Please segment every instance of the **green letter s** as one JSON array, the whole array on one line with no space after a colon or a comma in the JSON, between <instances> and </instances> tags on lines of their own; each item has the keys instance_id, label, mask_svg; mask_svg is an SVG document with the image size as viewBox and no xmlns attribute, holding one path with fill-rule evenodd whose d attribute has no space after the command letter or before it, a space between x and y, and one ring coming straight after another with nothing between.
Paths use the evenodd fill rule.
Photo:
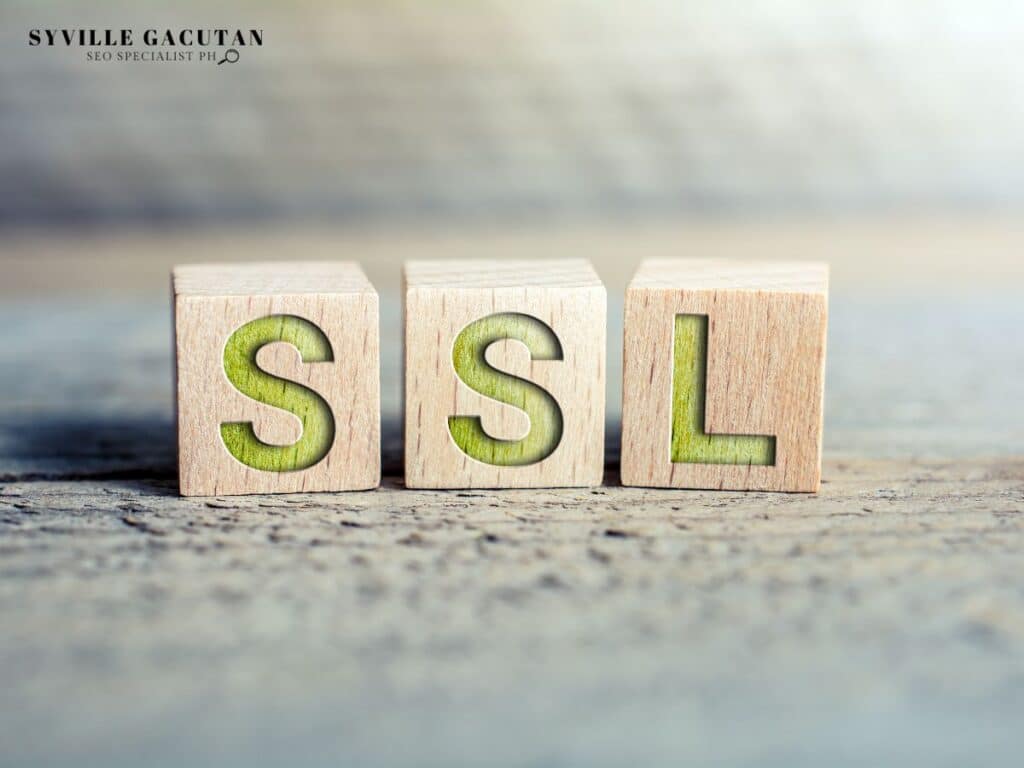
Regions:
<instances>
[{"instance_id":1,"label":"green letter s","mask_svg":"<svg viewBox=\"0 0 1024 768\"><path fill-rule=\"evenodd\" d=\"M521 440L502 440L493 438L484 432L479 416L450 416L448 422L451 436L462 451L472 458L487 464L502 466L523 466L539 462L552 454L560 442L563 429L562 412L554 398L546 391L532 382L497 370L485 361L485 351L494 342L506 339L515 339L526 345L533 360L563 360L563 353L559 340L551 328L536 318L516 313L498 313L475 321L464 328L456 339L453 350L453 362L456 373L465 384L477 392L500 402L517 407L526 413L530 421L530 432Z\"/></svg>"},{"instance_id":2,"label":"green letter s","mask_svg":"<svg viewBox=\"0 0 1024 768\"><path fill-rule=\"evenodd\" d=\"M733 435L714 435L705 433L705 409L708 332L708 317L704 315L680 315L675 316L672 411L671 460L678 463L756 465L775 465L775 436Z\"/></svg>"},{"instance_id":3,"label":"green letter s","mask_svg":"<svg viewBox=\"0 0 1024 768\"><path fill-rule=\"evenodd\" d=\"M333 362L333 351L329 341L321 329L307 320L292 315L272 315L249 322L237 329L228 340L224 350L224 369L228 379L240 392L259 402L289 411L302 421L302 433L299 440L288 446L276 446L262 442L256 435L251 422L227 422L220 425L221 436L227 449L239 462L258 470L284 472L307 469L322 460L328 453L334 441L335 423L329 405L319 394L300 384L268 374L256 365L256 356L259 349L273 342L286 342L297 348L304 363Z\"/></svg>"}]
</instances>

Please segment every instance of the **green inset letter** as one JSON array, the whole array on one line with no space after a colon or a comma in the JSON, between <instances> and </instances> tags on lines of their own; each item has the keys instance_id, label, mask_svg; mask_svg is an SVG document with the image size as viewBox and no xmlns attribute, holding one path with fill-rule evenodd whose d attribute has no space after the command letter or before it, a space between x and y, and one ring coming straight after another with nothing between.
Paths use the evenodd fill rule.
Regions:
<instances>
[{"instance_id":1,"label":"green inset letter","mask_svg":"<svg viewBox=\"0 0 1024 768\"><path fill-rule=\"evenodd\" d=\"M321 329L307 320L292 315L272 315L249 322L237 329L228 340L224 350L224 369L228 379L240 392L259 402L288 411L298 417L302 423L302 434L299 440L288 446L271 445L258 440L251 422L227 422L220 425L221 436L227 449L239 462L258 470L284 472L303 470L315 465L326 456L334 442L335 422L328 403L318 394L305 386L267 373L256 365L256 355L260 348L274 342L286 342L297 348L304 363L333 362L333 351L329 341Z\"/></svg>"},{"instance_id":2,"label":"green inset letter","mask_svg":"<svg viewBox=\"0 0 1024 768\"><path fill-rule=\"evenodd\" d=\"M479 416L450 416L448 422L451 436L462 451L472 458L484 463L500 466L523 466L537 463L552 454L562 438L563 419L560 407L549 393L532 382L497 370L485 361L485 351L494 342L506 339L515 339L526 345L534 360L563 360L563 353L559 340L551 328L537 318L517 313L498 313L475 321L464 328L456 339L453 350L453 362L456 373L465 384L481 394L524 411L530 420L530 432L521 440L502 440L491 437L484 431Z\"/></svg>"},{"instance_id":3,"label":"green inset letter","mask_svg":"<svg viewBox=\"0 0 1024 768\"><path fill-rule=\"evenodd\" d=\"M681 314L675 317L672 409L671 460L676 463L723 464L774 466L776 438L772 436L728 435L713 435L705 433L705 403L707 376L708 332L708 316Z\"/></svg>"}]
</instances>

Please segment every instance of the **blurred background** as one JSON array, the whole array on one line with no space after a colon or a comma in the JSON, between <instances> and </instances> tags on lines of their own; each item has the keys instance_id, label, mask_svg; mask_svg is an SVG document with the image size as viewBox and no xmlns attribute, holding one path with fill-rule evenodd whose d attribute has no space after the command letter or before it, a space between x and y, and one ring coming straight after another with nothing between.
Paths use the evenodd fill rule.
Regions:
<instances>
[{"instance_id":1,"label":"blurred background","mask_svg":"<svg viewBox=\"0 0 1024 768\"><path fill-rule=\"evenodd\" d=\"M1024 201L1021 137L1024 132L1024 7L1010 0L834 0L826 4L795 0L601 2L597 0L347 0L335 3L258 1L147 3L6 0L3 10L0 104L0 225L69 228L311 222L360 227L415 223L531 223L569 220L933 210L1005 210ZM238 66L86 62L83 49L28 47L29 28L262 27L263 48L244 51Z\"/></svg>"},{"instance_id":2,"label":"blurred background","mask_svg":"<svg viewBox=\"0 0 1024 768\"><path fill-rule=\"evenodd\" d=\"M73 406L170 415L167 276L174 262L207 260L343 258L359 260L383 295L384 413L399 411L397 275L408 257L591 257L610 288L610 417L617 415L621 295L636 264L645 256L827 259L833 268L833 332L828 411L830 447L902 453L1001 452L1024 444L1019 418L1006 420L1002 403L1019 399L1010 375L1023 367L1015 330L1024 271L1021 209L1024 202L1024 4L999 0L831 0L668 1L500 0L164 3L7 0L0 25L0 296L21 301L54 298L51 311L11 310L7 327L22 329L3 354L13 372L43 343L65 347L72 360L112 358L105 370L138 365L82 321L65 322L76 310L130 327L151 356L141 399L105 381L90 390L67 364L52 376ZM28 46L30 28L135 28L262 28L263 47L244 49L237 64L86 61L87 48ZM4 384L10 412L65 407L13 373ZM920 380L920 387L888 387L873 373L880 358L901 381ZM973 354L949 365L946 349L952 339ZM961 428L954 445L934 429L951 419ZM962 403L959 386L980 389L978 400ZM867 336L855 317L882 332ZM85 339L68 340L68 328L79 328Z\"/></svg>"}]
</instances>

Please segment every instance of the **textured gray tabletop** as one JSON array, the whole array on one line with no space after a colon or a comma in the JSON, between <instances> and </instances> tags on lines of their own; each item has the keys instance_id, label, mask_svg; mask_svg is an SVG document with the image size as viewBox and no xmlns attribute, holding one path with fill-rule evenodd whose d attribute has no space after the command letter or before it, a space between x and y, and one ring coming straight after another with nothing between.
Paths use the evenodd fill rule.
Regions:
<instances>
[{"instance_id":1,"label":"textured gray tabletop","mask_svg":"<svg viewBox=\"0 0 1024 768\"><path fill-rule=\"evenodd\" d=\"M400 488L396 429L398 317L392 278L382 280L386 439L384 487L377 492L188 500L176 496L167 303L163 278L134 291L97 291L60 299L8 295L0 310L0 627L0 764L14 766L449 765L1017 765L1024 742L1019 726L1024 712L1024 419L1021 412L1024 308L1016 260L1000 272L982 260L960 280L909 281L896 260L836 255L829 344L824 485L818 496L660 491L620 488L615 461L620 300L613 289L608 484L594 490L423 493ZM75 284L57 257L64 245L36 245L55 260L33 259L9 244L10 269L26 287L35 279ZM598 265L613 286L627 268L608 260Z\"/></svg>"}]
</instances>

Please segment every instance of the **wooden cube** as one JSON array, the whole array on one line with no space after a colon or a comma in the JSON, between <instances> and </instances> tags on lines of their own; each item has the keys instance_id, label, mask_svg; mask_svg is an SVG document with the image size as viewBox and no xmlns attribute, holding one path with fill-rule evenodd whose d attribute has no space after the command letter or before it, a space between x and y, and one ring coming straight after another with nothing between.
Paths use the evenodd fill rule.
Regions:
<instances>
[{"instance_id":1,"label":"wooden cube","mask_svg":"<svg viewBox=\"0 0 1024 768\"><path fill-rule=\"evenodd\" d=\"M816 492L820 482L828 278L828 265L816 263L769 263L695 260L644 260L628 288L625 303L623 405L621 473L623 485L680 488Z\"/></svg>"},{"instance_id":2,"label":"wooden cube","mask_svg":"<svg viewBox=\"0 0 1024 768\"><path fill-rule=\"evenodd\" d=\"M405 353L405 480L409 488L521 488L599 485L603 480L606 340L606 290L586 260L539 260L535 261L424 261L407 263L404 270Z\"/></svg>"},{"instance_id":3,"label":"wooden cube","mask_svg":"<svg viewBox=\"0 0 1024 768\"><path fill-rule=\"evenodd\" d=\"M173 270L176 352L180 491L185 496L356 490L377 487L380 477L379 327L377 294L356 263L270 263L186 265Z\"/></svg>"}]
</instances>

